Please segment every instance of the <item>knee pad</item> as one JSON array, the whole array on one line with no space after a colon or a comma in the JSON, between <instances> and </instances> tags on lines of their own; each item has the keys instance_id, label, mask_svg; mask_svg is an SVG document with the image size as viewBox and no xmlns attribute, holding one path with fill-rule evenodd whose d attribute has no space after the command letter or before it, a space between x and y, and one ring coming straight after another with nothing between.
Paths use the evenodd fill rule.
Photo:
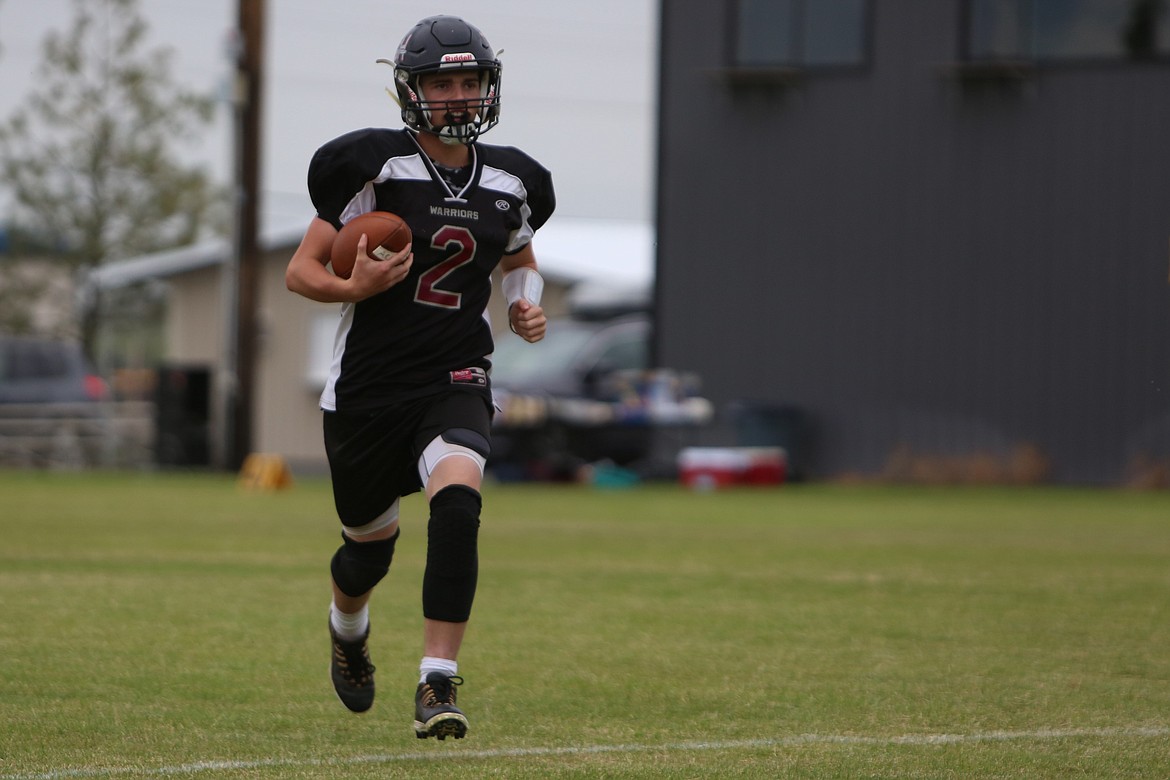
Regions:
<instances>
[{"instance_id":1,"label":"knee pad","mask_svg":"<svg viewBox=\"0 0 1170 780\"><path fill-rule=\"evenodd\" d=\"M334 582L343 593L352 597L358 597L368 592L384 578L388 572L393 556L395 544L401 531L399 530L390 539L368 542L356 542L343 533L344 544L337 550L331 561L331 572Z\"/></svg>"},{"instance_id":2,"label":"knee pad","mask_svg":"<svg viewBox=\"0 0 1170 780\"><path fill-rule=\"evenodd\" d=\"M478 568L477 540L482 499L477 490L461 485L453 485L438 491L430 501L431 514L428 526L428 543L427 560L423 584L423 615L430 619L452 622L464 622L469 618L477 584Z\"/></svg>"}]
</instances>

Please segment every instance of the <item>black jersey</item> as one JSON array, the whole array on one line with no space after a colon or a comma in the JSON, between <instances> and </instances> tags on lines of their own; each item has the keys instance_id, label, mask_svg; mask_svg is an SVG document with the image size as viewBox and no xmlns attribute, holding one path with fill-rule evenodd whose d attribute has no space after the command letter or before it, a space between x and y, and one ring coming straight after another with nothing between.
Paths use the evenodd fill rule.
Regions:
<instances>
[{"instance_id":1,"label":"black jersey","mask_svg":"<svg viewBox=\"0 0 1170 780\"><path fill-rule=\"evenodd\" d=\"M470 146L471 166L466 183L456 190L444 180L408 130L368 129L345 134L321 147L311 160L307 185L318 215L339 228L356 215L374 210L391 211L404 219L413 233L414 262L407 278L387 291L355 304L343 304L330 376L320 402L328 410L368 410L398 399L425 394L453 381L452 372L481 368L471 376L482 377L493 349L491 330L484 314L491 292L490 274L505 253L520 251L551 215L556 204L550 173L519 149L476 143Z\"/></svg>"}]
</instances>

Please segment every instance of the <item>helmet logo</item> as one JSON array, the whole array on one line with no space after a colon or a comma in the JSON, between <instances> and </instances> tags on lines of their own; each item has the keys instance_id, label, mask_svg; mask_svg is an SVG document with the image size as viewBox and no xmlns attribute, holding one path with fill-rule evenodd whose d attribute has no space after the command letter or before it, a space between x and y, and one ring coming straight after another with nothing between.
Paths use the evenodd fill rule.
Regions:
<instances>
[{"instance_id":1,"label":"helmet logo","mask_svg":"<svg viewBox=\"0 0 1170 780\"><path fill-rule=\"evenodd\" d=\"M399 46L396 55L396 59L400 59L406 51L413 35L413 29L404 37Z\"/></svg>"},{"instance_id":2,"label":"helmet logo","mask_svg":"<svg viewBox=\"0 0 1170 780\"><path fill-rule=\"evenodd\" d=\"M469 52L464 52L462 53L450 53L442 55L440 62L445 63L467 62L476 60L475 55Z\"/></svg>"}]
</instances>

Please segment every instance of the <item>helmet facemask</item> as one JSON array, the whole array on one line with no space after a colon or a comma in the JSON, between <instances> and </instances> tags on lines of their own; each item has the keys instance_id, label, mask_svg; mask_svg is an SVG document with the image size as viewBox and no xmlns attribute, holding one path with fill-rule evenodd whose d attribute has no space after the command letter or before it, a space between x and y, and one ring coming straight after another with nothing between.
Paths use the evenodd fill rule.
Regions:
<instances>
[{"instance_id":1,"label":"helmet facemask","mask_svg":"<svg viewBox=\"0 0 1170 780\"><path fill-rule=\"evenodd\" d=\"M395 69L395 83L404 122L413 129L438 136L443 142L451 144L470 144L496 124L499 118L499 95L500 69L498 65L493 68L473 68L479 74L480 92L479 100L428 100L420 81L424 75L443 72L459 78L474 67L463 67L430 71L423 73L411 73L401 68ZM437 116L445 117L440 123L432 120ZM448 109L452 107L458 108L460 116Z\"/></svg>"}]
</instances>

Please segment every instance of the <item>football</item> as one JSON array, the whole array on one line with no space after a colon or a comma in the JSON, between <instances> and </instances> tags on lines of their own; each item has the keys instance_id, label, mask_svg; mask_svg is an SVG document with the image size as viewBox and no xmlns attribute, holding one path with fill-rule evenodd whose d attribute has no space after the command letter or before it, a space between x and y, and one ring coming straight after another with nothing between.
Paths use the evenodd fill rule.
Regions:
<instances>
[{"instance_id":1,"label":"football","mask_svg":"<svg viewBox=\"0 0 1170 780\"><path fill-rule=\"evenodd\" d=\"M334 240L330 259L333 271L338 277L349 278L357 256L357 245L363 233L367 235L367 254L378 260L386 259L411 243L412 233L404 221L397 215L387 211L372 211L360 215L345 223Z\"/></svg>"}]
</instances>

